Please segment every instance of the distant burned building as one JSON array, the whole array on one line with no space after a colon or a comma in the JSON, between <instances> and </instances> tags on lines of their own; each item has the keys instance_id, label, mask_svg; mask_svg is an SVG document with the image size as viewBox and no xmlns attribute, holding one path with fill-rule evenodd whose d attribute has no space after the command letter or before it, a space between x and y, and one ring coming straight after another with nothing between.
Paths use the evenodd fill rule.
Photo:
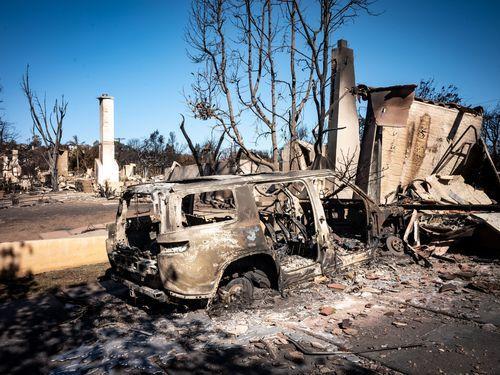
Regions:
<instances>
[{"instance_id":1,"label":"distant burned building","mask_svg":"<svg viewBox=\"0 0 500 375\"><path fill-rule=\"evenodd\" d=\"M69 175L68 162L69 158L69 154L67 149L61 149L59 152L59 156L57 160L57 164L58 176L62 176L66 177Z\"/></svg>"},{"instance_id":2,"label":"distant burned building","mask_svg":"<svg viewBox=\"0 0 500 375\"><path fill-rule=\"evenodd\" d=\"M396 86L375 88L362 87L363 96L368 102L368 106L358 167L356 183L379 203L391 201L398 189L416 179L425 177L435 173L444 175L449 174L464 160L470 150L479 138L482 124L482 107L470 108L454 104L446 104L427 101L414 97L415 85Z\"/></svg>"},{"instance_id":3,"label":"distant burned building","mask_svg":"<svg viewBox=\"0 0 500 375\"><path fill-rule=\"evenodd\" d=\"M2 156L2 160L0 162L2 163L1 170L1 179L2 179L10 183L18 183L21 175L21 167L19 161L18 154L19 156L19 151L15 149L12 150L11 159L7 156Z\"/></svg>"}]
</instances>

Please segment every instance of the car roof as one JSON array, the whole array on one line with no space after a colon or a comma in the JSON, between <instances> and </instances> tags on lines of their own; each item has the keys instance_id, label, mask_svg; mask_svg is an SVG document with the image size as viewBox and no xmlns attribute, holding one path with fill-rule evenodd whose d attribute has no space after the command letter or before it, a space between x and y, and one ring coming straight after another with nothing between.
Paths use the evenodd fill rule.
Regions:
<instances>
[{"instance_id":1,"label":"car roof","mask_svg":"<svg viewBox=\"0 0 500 375\"><path fill-rule=\"evenodd\" d=\"M335 171L326 169L320 170L311 170L283 172L274 172L244 175L217 175L178 180L145 183L132 186L127 189L128 194L140 193L147 194L157 191L180 192L178 191L197 189L222 189L226 187L231 187L235 185L242 185L252 183L278 182L304 178L319 177L336 177L343 180Z\"/></svg>"}]
</instances>

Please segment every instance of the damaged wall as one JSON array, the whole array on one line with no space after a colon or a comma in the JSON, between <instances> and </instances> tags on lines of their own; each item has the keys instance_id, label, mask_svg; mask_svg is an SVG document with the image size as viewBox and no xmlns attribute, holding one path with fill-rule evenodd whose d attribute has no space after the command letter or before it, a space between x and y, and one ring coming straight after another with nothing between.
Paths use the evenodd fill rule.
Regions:
<instances>
[{"instance_id":1,"label":"damaged wall","mask_svg":"<svg viewBox=\"0 0 500 375\"><path fill-rule=\"evenodd\" d=\"M422 178L431 174L448 147L463 134L466 129L471 125L480 133L482 121L482 115L470 113L466 113L460 109L446 107L415 100L410 108L407 125L399 128L391 127L383 127L382 138L381 171L386 178L382 178L380 195L382 198L394 191L398 185L404 186L417 178ZM461 155L457 155L440 170L440 174L450 174L461 158L476 141L474 131L468 131L461 141L462 145Z\"/></svg>"},{"instance_id":2,"label":"damaged wall","mask_svg":"<svg viewBox=\"0 0 500 375\"><path fill-rule=\"evenodd\" d=\"M482 124L482 108L472 109L452 104L434 103L413 98L414 85L370 89L367 96L369 103L358 172L357 183L380 203L389 202L399 186L404 186L417 178L424 178L432 174L448 148L459 139L459 152L451 156L437 172L442 175L450 174L467 153L479 136Z\"/></svg>"}]
</instances>

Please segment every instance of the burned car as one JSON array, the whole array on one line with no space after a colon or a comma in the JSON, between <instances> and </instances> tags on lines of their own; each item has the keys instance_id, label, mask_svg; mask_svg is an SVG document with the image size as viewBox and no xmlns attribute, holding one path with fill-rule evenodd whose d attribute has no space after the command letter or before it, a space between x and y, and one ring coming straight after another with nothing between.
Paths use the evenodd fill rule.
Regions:
<instances>
[{"instance_id":1,"label":"burned car","mask_svg":"<svg viewBox=\"0 0 500 375\"><path fill-rule=\"evenodd\" d=\"M128 286L132 296L141 293L163 302L192 299L235 301L241 298L251 298L254 287L269 287L281 290L288 285L346 268L351 264L372 259L377 248L387 234L381 228L386 216L370 198L354 185L343 179L330 170L285 172L239 176L213 176L196 179L143 184L129 187L121 197L115 223L108 226L107 250L114 278Z\"/></svg>"}]
</instances>

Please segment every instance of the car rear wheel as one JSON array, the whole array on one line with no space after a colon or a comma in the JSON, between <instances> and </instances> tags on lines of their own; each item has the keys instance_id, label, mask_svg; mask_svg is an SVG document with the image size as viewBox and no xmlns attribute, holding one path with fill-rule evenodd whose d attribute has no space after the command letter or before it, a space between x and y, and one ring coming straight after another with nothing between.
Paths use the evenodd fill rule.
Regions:
<instances>
[{"instance_id":1,"label":"car rear wheel","mask_svg":"<svg viewBox=\"0 0 500 375\"><path fill-rule=\"evenodd\" d=\"M248 303L252 301L253 297L253 286L252 281L246 277L237 277L232 280L227 284L219 290L219 296L222 302L226 304L235 304Z\"/></svg>"},{"instance_id":2,"label":"car rear wheel","mask_svg":"<svg viewBox=\"0 0 500 375\"><path fill-rule=\"evenodd\" d=\"M264 271L260 270L257 269L257 270L246 272L244 276L250 280L253 284L255 286L259 288L267 288L265 289L271 288L271 283L268 276L267 275Z\"/></svg>"}]
</instances>

